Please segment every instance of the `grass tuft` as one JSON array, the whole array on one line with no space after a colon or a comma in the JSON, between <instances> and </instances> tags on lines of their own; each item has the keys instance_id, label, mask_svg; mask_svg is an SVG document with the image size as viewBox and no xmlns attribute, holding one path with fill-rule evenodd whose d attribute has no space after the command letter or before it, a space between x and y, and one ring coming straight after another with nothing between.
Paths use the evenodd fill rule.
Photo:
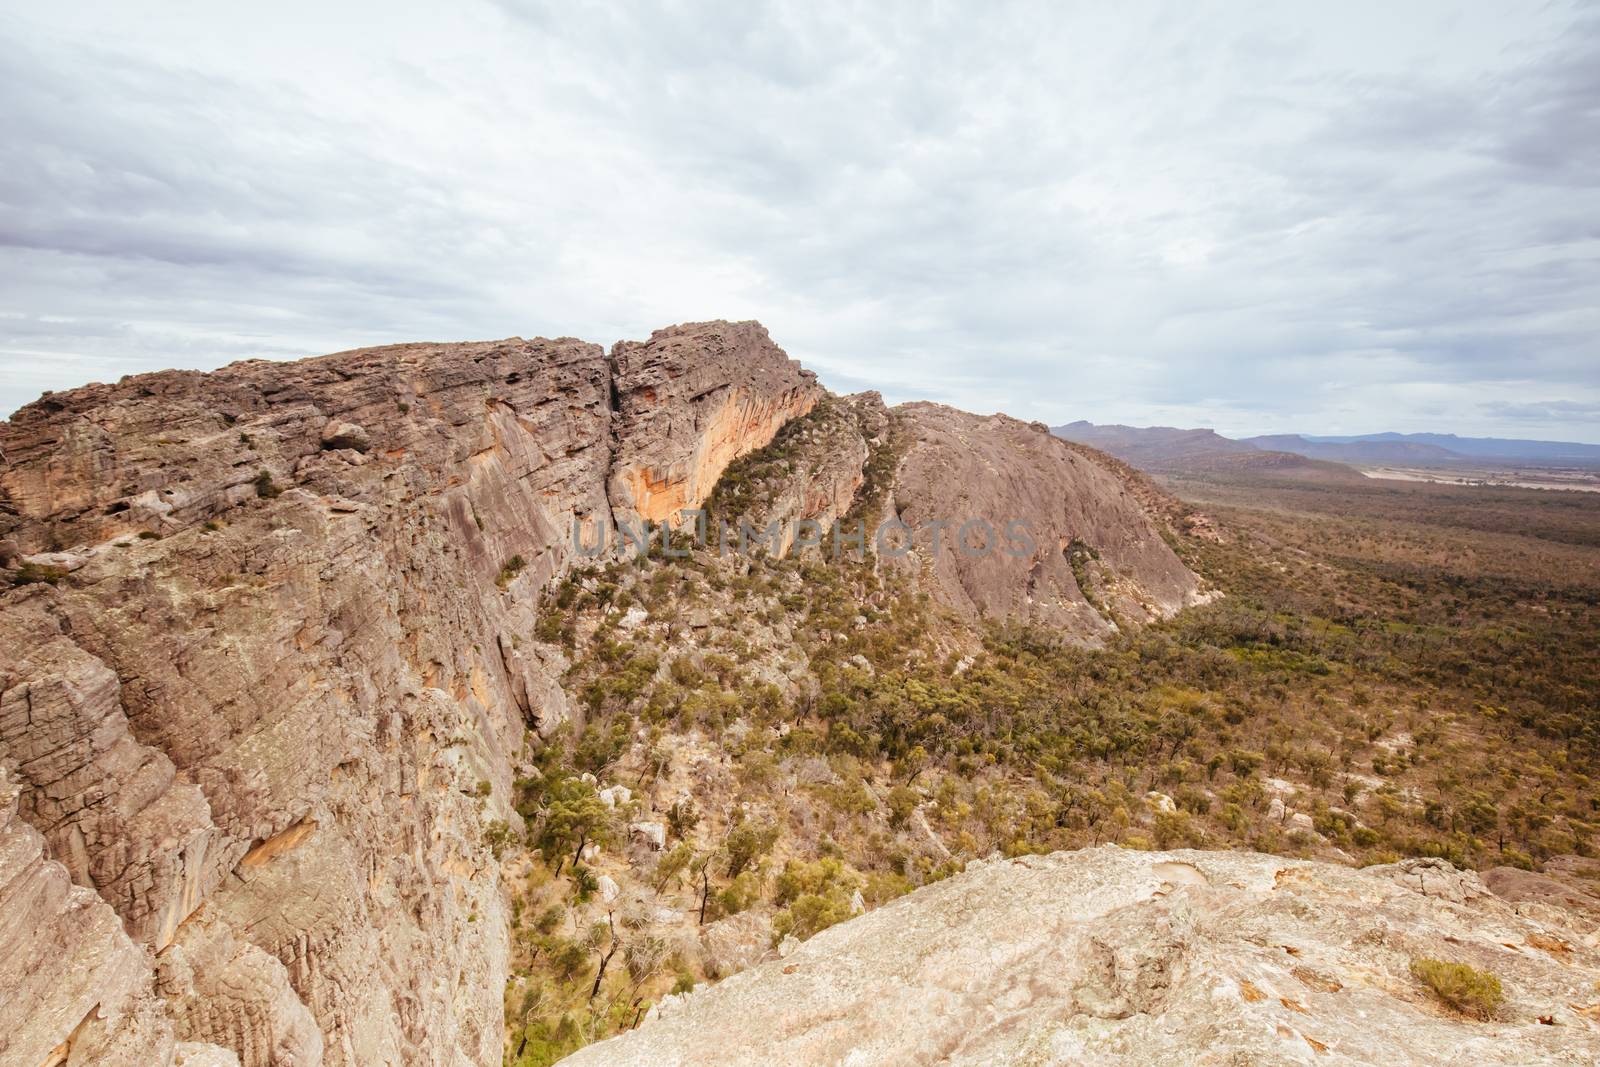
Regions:
<instances>
[{"instance_id":1,"label":"grass tuft","mask_svg":"<svg viewBox=\"0 0 1600 1067\"><path fill-rule=\"evenodd\" d=\"M1425 958L1412 960L1410 967L1412 975L1424 984L1442 1001L1462 1014L1479 1019L1490 1019L1496 1014L1504 1000L1502 985L1496 976L1464 964Z\"/></svg>"}]
</instances>

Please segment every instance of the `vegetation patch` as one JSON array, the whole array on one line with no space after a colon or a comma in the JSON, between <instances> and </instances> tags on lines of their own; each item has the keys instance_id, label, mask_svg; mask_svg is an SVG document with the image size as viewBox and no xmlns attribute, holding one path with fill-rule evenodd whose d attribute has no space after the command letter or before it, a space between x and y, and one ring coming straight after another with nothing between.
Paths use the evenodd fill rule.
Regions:
<instances>
[{"instance_id":1,"label":"vegetation patch","mask_svg":"<svg viewBox=\"0 0 1600 1067\"><path fill-rule=\"evenodd\" d=\"M55 585L68 575L66 568L23 561L12 578L12 584L19 587L30 584L42 584Z\"/></svg>"},{"instance_id":2,"label":"vegetation patch","mask_svg":"<svg viewBox=\"0 0 1600 1067\"><path fill-rule=\"evenodd\" d=\"M1490 1019L1497 1013L1504 1000L1502 985L1496 976L1464 964L1428 958L1414 959L1410 965L1411 974L1421 982L1440 1000L1462 1014L1482 1020Z\"/></svg>"},{"instance_id":3,"label":"vegetation patch","mask_svg":"<svg viewBox=\"0 0 1600 1067\"><path fill-rule=\"evenodd\" d=\"M506 588L526 567L526 562L521 555L514 555L504 562L497 576L496 581L497 586L502 589Z\"/></svg>"}]
</instances>

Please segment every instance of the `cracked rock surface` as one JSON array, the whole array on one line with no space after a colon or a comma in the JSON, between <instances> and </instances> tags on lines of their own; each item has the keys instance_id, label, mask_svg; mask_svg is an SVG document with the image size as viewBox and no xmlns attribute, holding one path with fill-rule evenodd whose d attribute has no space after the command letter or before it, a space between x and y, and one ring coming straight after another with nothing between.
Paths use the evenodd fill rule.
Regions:
<instances>
[{"instance_id":1,"label":"cracked rock surface","mask_svg":"<svg viewBox=\"0 0 1600 1067\"><path fill-rule=\"evenodd\" d=\"M1109 847L970 865L967 871L821 933L782 959L765 962L699 992L667 999L639 1029L582 1050L562 1062L571 1067L686 1067L699 1064L929 1065L1210 1064L1591 1064L1600 1060L1600 957L1594 941L1549 908L1532 915L1488 892L1477 876L1433 859L1362 869L1241 852L1141 852ZM1504 985L1505 1006L1488 1022L1464 1017L1441 1003L1409 974L1410 960L1421 957L1466 963L1496 975Z\"/></svg>"}]
</instances>

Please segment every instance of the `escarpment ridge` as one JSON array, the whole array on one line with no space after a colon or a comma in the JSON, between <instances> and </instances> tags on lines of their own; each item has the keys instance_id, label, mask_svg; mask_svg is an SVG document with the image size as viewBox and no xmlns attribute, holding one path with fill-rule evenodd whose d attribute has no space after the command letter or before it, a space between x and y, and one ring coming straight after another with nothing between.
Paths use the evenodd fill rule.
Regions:
<instances>
[{"instance_id":1,"label":"escarpment ridge","mask_svg":"<svg viewBox=\"0 0 1600 1067\"><path fill-rule=\"evenodd\" d=\"M289 363L247 361L210 373L166 371L44 396L0 427L0 763L6 801L0 885L8 896L0 984L23 1011L0 1037L0 1063L489 1064L500 1062L508 943L507 909L486 827L521 828L512 785L530 744L575 713L562 686L563 652L534 638L543 591L574 565L573 525L659 520L708 500L724 471L829 395L754 322L677 325L611 351L571 338L383 346ZM888 411L874 398L851 398L857 436L796 474L780 503L794 518L838 517L868 481L900 512L996 505L1043 525L1036 555L990 573L927 556L930 591L973 617L1037 617L1083 640L1178 609L1199 586L1115 477L1034 427L951 412ZM1102 543L1086 596L1064 551L1078 541ZM883 453L890 418L900 422L905 452Z\"/></svg>"}]
</instances>

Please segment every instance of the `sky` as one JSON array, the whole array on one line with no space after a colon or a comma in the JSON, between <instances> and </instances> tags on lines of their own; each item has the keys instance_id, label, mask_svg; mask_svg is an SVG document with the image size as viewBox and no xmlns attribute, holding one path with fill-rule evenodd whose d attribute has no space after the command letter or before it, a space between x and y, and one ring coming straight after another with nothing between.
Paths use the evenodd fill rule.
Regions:
<instances>
[{"instance_id":1,"label":"sky","mask_svg":"<svg viewBox=\"0 0 1600 1067\"><path fill-rule=\"evenodd\" d=\"M1225 433L1427 431L1600 442L1600 3L1426 2L831 3L347 2L0 3L0 417L45 392L165 367L213 368L243 358L285 359L395 341L574 335L606 345L679 321L754 318L837 392L877 388L892 402L926 399L1029 419L1213 426Z\"/></svg>"}]
</instances>

